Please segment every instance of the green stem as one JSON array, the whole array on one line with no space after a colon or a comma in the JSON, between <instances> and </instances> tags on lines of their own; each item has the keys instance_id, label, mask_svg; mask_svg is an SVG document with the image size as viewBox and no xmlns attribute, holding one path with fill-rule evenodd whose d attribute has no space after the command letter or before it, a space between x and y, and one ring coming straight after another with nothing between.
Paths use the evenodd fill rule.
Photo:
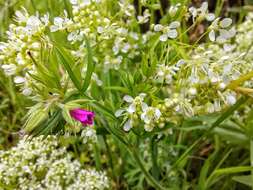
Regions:
<instances>
[{"instance_id":1,"label":"green stem","mask_svg":"<svg viewBox=\"0 0 253 190\"><path fill-rule=\"evenodd\" d=\"M156 136L154 136L151 140L150 147L151 151L152 165L152 173L153 177L157 180L159 179L159 168L157 163L158 151L157 144L155 140L156 140Z\"/></svg>"},{"instance_id":2,"label":"green stem","mask_svg":"<svg viewBox=\"0 0 253 190\"><path fill-rule=\"evenodd\" d=\"M107 141L106 136L107 135L102 135L104 143L105 143L105 145L108 157L109 157L109 164L111 168L112 172L112 175L116 183L117 179L116 174L113 163L112 153Z\"/></svg>"},{"instance_id":3,"label":"green stem","mask_svg":"<svg viewBox=\"0 0 253 190\"><path fill-rule=\"evenodd\" d=\"M250 144L250 163L253 168L253 140L251 137ZM251 172L251 182L252 190L253 190L253 169Z\"/></svg>"},{"instance_id":4,"label":"green stem","mask_svg":"<svg viewBox=\"0 0 253 190\"><path fill-rule=\"evenodd\" d=\"M97 146L98 145L94 143L93 145L93 149L95 158L96 169L99 170L101 169L101 162L99 150Z\"/></svg>"},{"instance_id":5,"label":"green stem","mask_svg":"<svg viewBox=\"0 0 253 190\"><path fill-rule=\"evenodd\" d=\"M140 158L138 154L138 153L135 148L132 148L130 149L134 158L136 162L139 166L145 176L147 180L150 184L151 185L157 190L166 190L166 188L160 185L158 181L154 179L152 175L147 171L144 165L142 160Z\"/></svg>"},{"instance_id":6,"label":"green stem","mask_svg":"<svg viewBox=\"0 0 253 190\"><path fill-rule=\"evenodd\" d=\"M195 147L196 146L202 141L203 137L204 137L216 127L218 126L226 119L236 110L243 104L248 100L248 97L243 97L239 99L236 104L231 107L214 122L207 131L200 136L184 153L180 156L172 167L173 168L174 168L180 164L188 155Z\"/></svg>"}]
</instances>

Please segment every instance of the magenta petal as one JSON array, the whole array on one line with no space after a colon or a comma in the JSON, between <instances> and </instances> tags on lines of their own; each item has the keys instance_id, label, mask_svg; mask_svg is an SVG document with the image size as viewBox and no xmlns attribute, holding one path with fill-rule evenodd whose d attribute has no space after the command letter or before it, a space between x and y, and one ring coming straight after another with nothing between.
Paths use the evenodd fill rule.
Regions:
<instances>
[{"instance_id":1,"label":"magenta petal","mask_svg":"<svg viewBox=\"0 0 253 190\"><path fill-rule=\"evenodd\" d=\"M94 120L94 116L95 116L94 112L89 111L82 109L75 109L70 111L70 115L76 120L80 121L83 125L92 125Z\"/></svg>"}]
</instances>

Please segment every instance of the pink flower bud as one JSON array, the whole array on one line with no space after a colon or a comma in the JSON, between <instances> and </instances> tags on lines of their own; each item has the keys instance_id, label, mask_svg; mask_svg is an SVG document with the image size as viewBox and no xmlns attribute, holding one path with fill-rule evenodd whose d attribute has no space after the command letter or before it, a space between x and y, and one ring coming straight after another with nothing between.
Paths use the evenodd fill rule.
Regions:
<instances>
[{"instance_id":1,"label":"pink flower bud","mask_svg":"<svg viewBox=\"0 0 253 190\"><path fill-rule=\"evenodd\" d=\"M84 126L88 125L92 125L94 120L95 113L93 112L82 109L75 109L70 111L70 115L76 120L80 121Z\"/></svg>"}]
</instances>

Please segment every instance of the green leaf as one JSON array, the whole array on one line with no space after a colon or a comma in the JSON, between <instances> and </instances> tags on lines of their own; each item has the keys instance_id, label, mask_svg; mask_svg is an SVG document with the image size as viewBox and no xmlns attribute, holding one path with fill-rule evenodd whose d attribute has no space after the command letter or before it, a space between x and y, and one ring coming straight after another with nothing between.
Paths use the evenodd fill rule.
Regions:
<instances>
[{"instance_id":1,"label":"green leaf","mask_svg":"<svg viewBox=\"0 0 253 190\"><path fill-rule=\"evenodd\" d=\"M24 130L29 133L35 129L38 125L45 121L45 120L48 116L47 110L46 112L43 108L35 110L32 114L31 112L31 114L26 122L24 126Z\"/></svg>"},{"instance_id":2,"label":"green leaf","mask_svg":"<svg viewBox=\"0 0 253 190\"><path fill-rule=\"evenodd\" d=\"M252 170L253 168L253 167L249 166L239 166L237 167L233 167L218 169L214 171L213 175L218 175L216 176L222 175L226 175L236 173L247 172Z\"/></svg>"},{"instance_id":3,"label":"green leaf","mask_svg":"<svg viewBox=\"0 0 253 190\"><path fill-rule=\"evenodd\" d=\"M250 175L244 175L242 176L234 176L232 179L235 181L251 187L253 187L252 178L252 176Z\"/></svg>"},{"instance_id":4,"label":"green leaf","mask_svg":"<svg viewBox=\"0 0 253 190\"><path fill-rule=\"evenodd\" d=\"M92 51L90 45L89 41L85 36L85 40L87 49L87 65L86 74L82 88L82 92L85 92L87 89L89 85L91 80L92 75L93 71L94 73L95 65L93 61Z\"/></svg>"},{"instance_id":5,"label":"green leaf","mask_svg":"<svg viewBox=\"0 0 253 190\"><path fill-rule=\"evenodd\" d=\"M57 47L56 48L57 57L60 63L61 63L68 73L71 80L77 89L81 92L81 84L77 77L73 71L71 67L71 65L75 65L73 63L74 61L67 53L63 48Z\"/></svg>"}]
</instances>

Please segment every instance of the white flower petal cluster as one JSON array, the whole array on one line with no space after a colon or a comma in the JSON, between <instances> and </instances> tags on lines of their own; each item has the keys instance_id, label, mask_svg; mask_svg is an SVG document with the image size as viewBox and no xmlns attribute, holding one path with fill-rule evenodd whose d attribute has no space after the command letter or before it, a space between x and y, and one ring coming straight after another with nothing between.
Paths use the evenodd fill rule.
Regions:
<instances>
[{"instance_id":1,"label":"white flower petal cluster","mask_svg":"<svg viewBox=\"0 0 253 190\"><path fill-rule=\"evenodd\" d=\"M84 144L89 143L89 142L93 143L97 142L97 138L96 131L94 128L90 127L86 127L82 130L81 134L82 140Z\"/></svg>"},{"instance_id":2,"label":"white flower petal cluster","mask_svg":"<svg viewBox=\"0 0 253 190\"><path fill-rule=\"evenodd\" d=\"M139 24L143 24L148 22L149 21L150 13L149 9L146 9L143 13L143 17L142 15L138 15L137 18Z\"/></svg>"},{"instance_id":3,"label":"white flower petal cluster","mask_svg":"<svg viewBox=\"0 0 253 190\"><path fill-rule=\"evenodd\" d=\"M169 15L172 17L174 17L176 14L181 5L181 3L176 3L178 4L172 5L170 6L169 11Z\"/></svg>"},{"instance_id":4,"label":"white flower petal cluster","mask_svg":"<svg viewBox=\"0 0 253 190\"><path fill-rule=\"evenodd\" d=\"M145 96L147 95L144 93L140 93L139 95L134 98L132 96L126 95L122 99L130 105L126 108L122 108L116 111L115 114L116 117L124 116L126 121L123 127L124 131L129 131L132 127L136 125L138 120L142 120L142 121L144 125L144 129L149 132L152 131L156 124L157 125L158 125L161 117L161 113L159 109L155 107L148 106L144 101Z\"/></svg>"},{"instance_id":5,"label":"white flower petal cluster","mask_svg":"<svg viewBox=\"0 0 253 190\"><path fill-rule=\"evenodd\" d=\"M189 12L190 12L194 23L196 20L201 21L204 19L206 19L208 21L213 21L215 18L215 14L211 13L208 12L208 2L203 2L199 8L191 7L189 8Z\"/></svg>"},{"instance_id":6,"label":"white flower petal cluster","mask_svg":"<svg viewBox=\"0 0 253 190\"><path fill-rule=\"evenodd\" d=\"M252 64L253 56L252 57L253 50L250 45L253 41L253 17L247 16L248 19L238 27L238 32L235 38L235 43L231 44L227 43L223 44L201 44L191 52L189 58L184 60L179 68L177 61L174 65L170 62L170 66L162 65L157 65L157 71L154 80L160 82L161 80L165 80L164 90L167 91L167 97L164 101L163 105L160 105L160 109L164 117L172 120L179 115L190 117L194 115L204 114L218 112L236 103L239 96L237 92L227 87L231 82L248 73L253 70ZM222 21L222 27L228 27L231 23L231 19L226 19ZM252 81L248 81L241 85L248 88L253 88ZM175 66L178 69L174 69Z\"/></svg>"},{"instance_id":7,"label":"white flower petal cluster","mask_svg":"<svg viewBox=\"0 0 253 190\"><path fill-rule=\"evenodd\" d=\"M154 107L146 107L143 111L142 115L141 113L141 118L144 122L145 123L144 128L147 131L152 131L154 127L155 121L156 123L159 119L161 115L161 113L159 109Z\"/></svg>"},{"instance_id":8,"label":"white flower petal cluster","mask_svg":"<svg viewBox=\"0 0 253 190\"><path fill-rule=\"evenodd\" d=\"M177 29L180 27L180 22L176 21L172 22L167 26L164 26L160 24L158 24L154 25L154 30L155 32L159 32L162 33L160 37L159 36L160 41L164 42L168 40L169 38L171 39L175 39L178 35Z\"/></svg>"},{"instance_id":9,"label":"white flower petal cluster","mask_svg":"<svg viewBox=\"0 0 253 190\"><path fill-rule=\"evenodd\" d=\"M31 73L35 72L33 60L38 60L40 57L41 48L43 43L48 41L48 40L44 33L49 23L49 14L40 17L39 14L34 15L30 16L24 8L20 11L16 11L15 18L16 24L11 24L7 33L7 42L0 42L0 62L2 62L1 66L5 73L10 76L14 75L14 82L19 85L23 86L23 94L27 95L31 95L31 90L28 83L29 79L27 72Z\"/></svg>"},{"instance_id":10,"label":"white flower petal cluster","mask_svg":"<svg viewBox=\"0 0 253 190\"><path fill-rule=\"evenodd\" d=\"M220 43L224 43L228 40L235 36L236 32L236 31L234 27L231 27L232 21L232 19L230 18L225 18L221 20L222 19L218 18L214 20L210 27L209 38L212 42L216 41ZM218 35L215 33L218 32Z\"/></svg>"},{"instance_id":11,"label":"white flower petal cluster","mask_svg":"<svg viewBox=\"0 0 253 190\"><path fill-rule=\"evenodd\" d=\"M70 190L74 189L83 190L101 190L109 188L109 183L105 173L97 171L93 169L83 169L78 161L73 159L71 155L63 148L59 147L56 137L50 136L44 139L42 136L30 140L22 139L17 146L5 151L0 151L0 181L1 185L5 185L11 187L11 189L24 190L64 190L62 189Z\"/></svg>"},{"instance_id":12,"label":"white flower petal cluster","mask_svg":"<svg viewBox=\"0 0 253 190\"><path fill-rule=\"evenodd\" d=\"M184 63L184 60L180 59L182 60L179 60L176 64L176 65L169 66L164 64L161 64L157 66L157 74L155 78L156 81L161 83L165 82L166 84L170 84L172 81L172 77L176 75L177 72Z\"/></svg>"}]
</instances>

